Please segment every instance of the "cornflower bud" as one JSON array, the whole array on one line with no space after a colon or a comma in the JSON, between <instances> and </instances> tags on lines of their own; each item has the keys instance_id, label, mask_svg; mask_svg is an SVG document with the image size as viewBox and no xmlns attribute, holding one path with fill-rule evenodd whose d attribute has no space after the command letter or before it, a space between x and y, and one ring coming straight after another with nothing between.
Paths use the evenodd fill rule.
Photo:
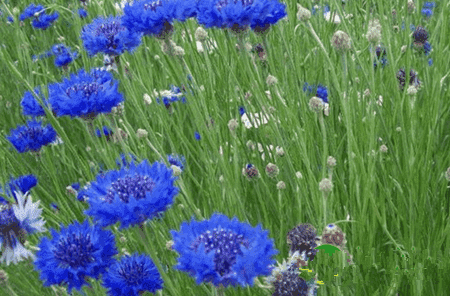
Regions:
<instances>
[{"instance_id":1,"label":"cornflower bud","mask_svg":"<svg viewBox=\"0 0 450 296\"><path fill-rule=\"evenodd\" d=\"M266 167L266 172L269 177L272 178L276 177L279 173L279 169L278 168L275 164L269 163Z\"/></svg>"},{"instance_id":2,"label":"cornflower bud","mask_svg":"<svg viewBox=\"0 0 450 296\"><path fill-rule=\"evenodd\" d=\"M412 14L415 10L416 7L414 1L410 0L409 0L407 4L408 10L408 12Z\"/></svg>"},{"instance_id":3,"label":"cornflower bud","mask_svg":"<svg viewBox=\"0 0 450 296\"><path fill-rule=\"evenodd\" d=\"M278 82L277 78L271 75L268 75L267 79L266 80L266 84L270 86L276 84Z\"/></svg>"},{"instance_id":4,"label":"cornflower bud","mask_svg":"<svg viewBox=\"0 0 450 296\"><path fill-rule=\"evenodd\" d=\"M277 184L277 188L278 190L282 190L286 188L286 186L284 182L283 181L279 181Z\"/></svg>"},{"instance_id":5,"label":"cornflower bud","mask_svg":"<svg viewBox=\"0 0 450 296\"><path fill-rule=\"evenodd\" d=\"M450 166L445 173L445 178L448 180L446 181L450 181Z\"/></svg>"},{"instance_id":6,"label":"cornflower bud","mask_svg":"<svg viewBox=\"0 0 450 296\"><path fill-rule=\"evenodd\" d=\"M148 136L148 132L146 130L142 129L138 129L136 133L137 137L139 138L143 138Z\"/></svg>"},{"instance_id":7,"label":"cornflower bud","mask_svg":"<svg viewBox=\"0 0 450 296\"><path fill-rule=\"evenodd\" d=\"M351 49L351 47L350 38L348 34L340 30L337 30L333 35L331 40L331 44L338 52L342 53L350 49Z\"/></svg>"},{"instance_id":8,"label":"cornflower bud","mask_svg":"<svg viewBox=\"0 0 450 296\"><path fill-rule=\"evenodd\" d=\"M331 181L327 178L323 178L319 184L319 190L323 192L328 193L332 191L333 185Z\"/></svg>"},{"instance_id":9,"label":"cornflower bud","mask_svg":"<svg viewBox=\"0 0 450 296\"><path fill-rule=\"evenodd\" d=\"M322 99L321 99L317 97L312 97L309 102L309 107L310 105L311 110L318 113L322 111L324 108Z\"/></svg>"},{"instance_id":10,"label":"cornflower bud","mask_svg":"<svg viewBox=\"0 0 450 296\"><path fill-rule=\"evenodd\" d=\"M228 127L231 132L233 132L238 126L238 122L237 120L233 118L234 119L231 119L228 123Z\"/></svg>"},{"instance_id":11,"label":"cornflower bud","mask_svg":"<svg viewBox=\"0 0 450 296\"><path fill-rule=\"evenodd\" d=\"M281 157L284 156L285 153L283 148L278 146L276 148L276 154Z\"/></svg>"},{"instance_id":12,"label":"cornflower bud","mask_svg":"<svg viewBox=\"0 0 450 296\"><path fill-rule=\"evenodd\" d=\"M203 27L198 27L195 32L195 37L197 41L204 42L208 36L208 34L206 30L205 31Z\"/></svg>"},{"instance_id":13,"label":"cornflower bud","mask_svg":"<svg viewBox=\"0 0 450 296\"><path fill-rule=\"evenodd\" d=\"M297 14L297 18L301 21L308 21L311 17L311 13L310 11L299 4L297 3L298 12Z\"/></svg>"},{"instance_id":14,"label":"cornflower bud","mask_svg":"<svg viewBox=\"0 0 450 296\"><path fill-rule=\"evenodd\" d=\"M329 156L327 160L327 165L330 169L335 167L336 165L336 159L334 157L330 156Z\"/></svg>"}]
</instances>

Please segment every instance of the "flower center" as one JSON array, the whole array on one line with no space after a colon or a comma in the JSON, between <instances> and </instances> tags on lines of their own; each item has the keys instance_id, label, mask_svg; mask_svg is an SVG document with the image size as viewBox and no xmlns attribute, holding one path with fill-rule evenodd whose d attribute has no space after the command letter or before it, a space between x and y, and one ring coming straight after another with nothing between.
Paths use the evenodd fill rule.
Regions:
<instances>
[{"instance_id":1,"label":"flower center","mask_svg":"<svg viewBox=\"0 0 450 296\"><path fill-rule=\"evenodd\" d=\"M222 276L223 276L231 272L231 267L235 264L237 255L242 255L242 251L240 249L240 245L249 248L249 242L245 239L243 235L239 235L231 230L213 228L213 232L207 231L199 235L192 243L191 248L197 251L199 245L204 243L205 249L205 253L209 253L210 251L215 250L215 258L214 256L215 270Z\"/></svg>"},{"instance_id":2,"label":"flower center","mask_svg":"<svg viewBox=\"0 0 450 296\"><path fill-rule=\"evenodd\" d=\"M133 177L127 176L123 178L120 178L114 182L112 182L111 186L107 191L105 198L105 202L112 203L114 199L116 193L122 201L128 204L130 195L134 196L135 199L141 199L145 197L147 192L151 192L155 186L155 182L147 176L138 175Z\"/></svg>"},{"instance_id":3,"label":"flower center","mask_svg":"<svg viewBox=\"0 0 450 296\"><path fill-rule=\"evenodd\" d=\"M67 266L74 268L85 266L94 261L92 254L96 249L92 243L89 234L85 236L80 235L72 233L72 234L65 238L61 238L56 248L53 252L55 257L63 267L63 268L67 268Z\"/></svg>"},{"instance_id":4,"label":"flower center","mask_svg":"<svg viewBox=\"0 0 450 296\"><path fill-rule=\"evenodd\" d=\"M253 0L220 0L216 5L216 7L219 11L219 13L222 9L223 8L230 3L232 2L230 1L234 1L234 4L238 3L236 2L241 2L244 8L253 4Z\"/></svg>"},{"instance_id":5,"label":"flower center","mask_svg":"<svg viewBox=\"0 0 450 296\"><path fill-rule=\"evenodd\" d=\"M96 82L91 83L77 84L71 87L66 90L66 94L69 96L71 95L71 92L75 92L76 93L80 91L82 92L85 97L89 97L93 94L97 94L100 88L102 87Z\"/></svg>"},{"instance_id":6,"label":"flower center","mask_svg":"<svg viewBox=\"0 0 450 296\"><path fill-rule=\"evenodd\" d=\"M156 0L158 1L155 1L149 4L144 4L144 6L143 6L145 10L148 10L149 9L153 11L156 11L156 9L158 6L162 6L162 1L160 0Z\"/></svg>"},{"instance_id":7,"label":"flower center","mask_svg":"<svg viewBox=\"0 0 450 296\"><path fill-rule=\"evenodd\" d=\"M126 263L120 267L119 273L120 275L126 282L129 286L136 286L142 283L143 279L144 279L148 277L148 272L146 268L145 269L143 264L136 264L138 263L130 264Z\"/></svg>"}]
</instances>

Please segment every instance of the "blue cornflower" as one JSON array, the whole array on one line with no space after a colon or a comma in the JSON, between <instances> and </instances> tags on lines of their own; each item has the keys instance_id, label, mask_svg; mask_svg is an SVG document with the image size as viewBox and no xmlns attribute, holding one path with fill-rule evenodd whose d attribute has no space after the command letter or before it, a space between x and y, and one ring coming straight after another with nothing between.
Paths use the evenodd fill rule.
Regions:
<instances>
[{"instance_id":1,"label":"blue cornflower","mask_svg":"<svg viewBox=\"0 0 450 296\"><path fill-rule=\"evenodd\" d=\"M85 279L89 277L98 279L114 261L113 256L118 254L115 244L114 236L112 232L107 230L102 230L98 225L90 226L87 220L83 224L76 222L65 228L61 223L61 229L59 233L51 228L52 239L45 237L41 240L39 245L40 251L37 252L37 258L34 263L35 269L40 272L40 279L44 281L44 286L67 284L69 293L75 288L80 292L83 285L88 285Z\"/></svg>"},{"instance_id":2,"label":"blue cornflower","mask_svg":"<svg viewBox=\"0 0 450 296\"><path fill-rule=\"evenodd\" d=\"M53 14L49 15L48 16L45 12L34 18L32 22L33 27L36 28L44 30L48 28L52 23L58 19L59 15L58 11Z\"/></svg>"},{"instance_id":3,"label":"blue cornflower","mask_svg":"<svg viewBox=\"0 0 450 296\"><path fill-rule=\"evenodd\" d=\"M23 109L23 115L33 116L34 117L41 116L45 116L45 112L42 106L41 107L41 102L45 105L47 107L48 107L48 103L47 101L41 92L41 91L40 87L38 87L34 89L34 91L38 96L40 100L40 102L35 98L32 92L28 91L25 92L24 96L21 101L21 105Z\"/></svg>"},{"instance_id":4,"label":"blue cornflower","mask_svg":"<svg viewBox=\"0 0 450 296\"><path fill-rule=\"evenodd\" d=\"M432 8L436 7L436 3L434 2L424 2L423 7L423 8L430 9L434 9Z\"/></svg>"},{"instance_id":5,"label":"blue cornflower","mask_svg":"<svg viewBox=\"0 0 450 296\"><path fill-rule=\"evenodd\" d=\"M85 211L85 214L93 217L98 224L103 227L114 224L120 220L122 229L142 223L162 213L173 203L174 196L178 193L178 188L173 186L175 180L172 176L172 170L168 168L162 163L156 162L150 165L148 161L144 159L140 164L130 163L129 167L123 167L119 170L115 170L107 171L103 176L97 176L97 180L92 182L85 193L88 197L89 209Z\"/></svg>"},{"instance_id":6,"label":"blue cornflower","mask_svg":"<svg viewBox=\"0 0 450 296\"><path fill-rule=\"evenodd\" d=\"M186 103L186 98L181 91L180 88L172 85L170 85L170 90L161 91L160 94L162 97L162 101L166 107L167 108L169 108L171 103L182 100L182 103ZM161 101L161 99L157 97L155 101L159 104Z\"/></svg>"},{"instance_id":7,"label":"blue cornflower","mask_svg":"<svg viewBox=\"0 0 450 296\"><path fill-rule=\"evenodd\" d=\"M103 286L108 289L108 294L111 296L120 296L124 295L131 296L136 296L141 295L145 290L155 294L157 290L162 289L163 281L159 272L152 260L149 256L135 254L131 256L126 256L115 262L103 276Z\"/></svg>"},{"instance_id":8,"label":"blue cornflower","mask_svg":"<svg viewBox=\"0 0 450 296\"><path fill-rule=\"evenodd\" d=\"M250 2L254 3L253 8L252 16L251 29L256 32L263 31L267 29L272 25L276 23L287 15L286 8L286 4L278 2L277 0L242 0L243 6L245 2Z\"/></svg>"},{"instance_id":9,"label":"blue cornflower","mask_svg":"<svg viewBox=\"0 0 450 296\"><path fill-rule=\"evenodd\" d=\"M179 254L178 263L175 268L187 272L196 278L196 283L210 282L216 286L222 285L226 286L230 285L253 286L254 277L271 274L271 266L275 261L271 258L279 252L274 247L274 241L268 237L268 231L262 229L261 224L254 228L248 223L242 223L236 218L230 219L222 214L215 213L209 220L199 222L192 219L190 224L183 222L179 232L170 230L174 242L173 249Z\"/></svg>"},{"instance_id":10,"label":"blue cornflower","mask_svg":"<svg viewBox=\"0 0 450 296\"><path fill-rule=\"evenodd\" d=\"M431 17L433 13L432 9L424 8L421 11L422 15L429 18L430 17Z\"/></svg>"},{"instance_id":11,"label":"blue cornflower","mask_svg":"<svg viewBox=\"0 0 450 296\"><path fill-rule=\"evenodd\" d=\"M37 179L34 175L30 174L31 175L26 175L15 178L11 177L9 182L6 184L5 193L10 196L12 196L16 199L16 203L17 201L16 192L20 192L24 194L37 185ZM0 193L2 193L2 190L0 185Z\"/></svg>"},{"instance_id":12,"label":"blue cornflower","mask_svg":"<svg viewBox=\"0 0 450 296\"><path fill-rule=\"evenodd\" d=\"M196 131L194 134L196 140L199 141L201 138L200 134Z\"/></svg>"},{"instance_id":13,"label":"blue cornflower","mask_svg":"<svg viewBox=\"0 0 450 296\"><path fill-rule=\"evenodd\" d=\"M78 191L80 188L80 183L78 182L71 184L71 186L73 189Z\"/></svg>"},{"instance_id":14,"label":"blue cornflower","mask_svg":"<svg viewBox=\"0 0 450 296\"><path fill-rule=\"evenodd\" d=\"M244 30L249 26L256 31L261 31L266 29L271 25L275 24L278 20L286 16L286 5L274 0L208 0L198 2L198 9L197 18L198 22L208 28L212 27L223 28L230 28L237 32Z\"/></svg>"},{"instance_id":15,"label":"blue cornflower","mask_svg":"<svg viewBox=\"0 0 450 296\"><path fill-rule=\"evenodd\" d=\"M110 16L109 18L99 17L93 20L93 22L83 27L82 31L80 36L83 42L83 45L91 56L95 55L100 52L104 53L104 54L116 56L121 54L125 51L133 52L140 44L142 35L138 32L129 30L124 26L120 16L116 17Z\"/></svg>"},{"instance_id":16,"label":"blue cornflower","mask_svg":"<svg viewBox=\"0 0 450 296\"><path fill-rule=\"evenodd\" d=\"M44 6L40 4L38 5L36 5L33 3L29 5L19 17L19 21L23 21L29 18L34 17L36 13L39 13L45 10Z\"/></svg>"},{"instance_id":17,"label":"blue cornflower","mask_svg":"<svg viewBox=\"0 0 450 296\"><path fill-rule=\"evenodd\" d=\"M14 19L11 15L7 17L7 21L11 23L15 22L14 21Z\"/></svg>"},{"instance_id":18,"label":"blue cornflower","mask_svg":"<svg viewBox=\"0 0 450 296\"><path fill-rule=\"evenodd\" d=\"M386 54L387 56L386 50L385 48L379 45L375 48L375 51L376 55L374 63L374 67L375 69L378 65L377 63L378 61L381 62L383 69L386 65L387 63Z\"/></svg>"},{"instance_id":19,"label":"blue cornflower","mask_svg":"<svg viewBox=\"0 0 450 296\"><path fill-rule=\"evenodd\" d=\"M433 65L433 60L434 59L430 58L428 60L428 65L431 66Z\"/></svg>"},{"instance_id":20,"label":"blue cornflower","mask_svg":"<svg viewBox=\"0 0 450 296\"><path fill-rule=\"evenodd\" d=\"M170 165L174 165L178 167L183 171L184 165L186 161L185 157L181 155L172 154L167 156L167 159Z\"/></svg>"},{"instance_id":21,"label":"blue cornflower","mask_svg":"<svg viewBox=\"0 0 450 296\"><path fill-rule=\"evenodd\" d=\"M70 79L65 78L63 82L49 85L49 101L53 109L58 116L70 115L72 117L78 116L91 118L101 113L106 113L111 112L112 108L116 106L124 100L122 94L118 92L118 83L109 72L93 69L90 73L86 73L83 68L76 74L71 74Z\"/></svg>"},{"instance_id":22,"label":"blue cornflower","mask_svg":"<svg viewBox=\"0 0 450 296\"><path fill-rule=\"evenodd\" d=\"M427 40L424 44L424 51L426 56L428 56L430 53L432 49L432 46Z\"/></svg>"},{"instance_id":23,"label":"blue cornflower","mask_svg":"<svg viewBox=\"0 0 450 296\"><path fill-rule=\"evenodd\" d=\"M152 35L161 38L165 38L173 32L173 24L174 20L184 21L188 18L197 16L197 12L195 0L141 0L133 2L132 4L127 3L124 8L123 23L128 29L132 31L141 32L145 35Z\"/></svg>"},{"instance_id":24,"label":"blue cornflower","mask_svg":"<svg viewBox=\"0 0 450 296\"><path fill-rule=\"evenodd\" d=\"M240 116L244 115L246 112L245 108L242 106L240 106L239 109Z\"/></svg>"},{"instance_id":25,"label":"blue cornflower","mask_svg":"<svg viewBox=\"0 0 450 296\"><path fill-rule=\"evenodd\" d=\"M317 97L321 98L324 103L328 103L328 91L326 87L320 84L319 84L317 88L316 95Z\"/></svg>"},{"instance_id":26,"label":"blue cornflower","mask_svg":"<svg viewBox=\"0 0 450 296\"><path fill-rule=\"evenodd\" d=\"M104 127L103 125L102 130L101 130L97 128L95 132L96 136L99 137L106 136L108 138L112 135L112 131L109 127L105 126Z\"/></svg>"},{"instance_id":27,"label":"blue cornflower","mask_svg":"<svg viewBox=\"0 0 450 296\"><path fill-rule=\"evenodd\" d=\"M70 48L71 47L67 47L63 44L56 44L54 45L53 45L51 50L53 54L54 56L55 54L55 60L54 62L57 67L65 67L75 59L78 57L78 53L76 51L72 52Z\"/></svg>"},{"instance_id":28,"label":"blue cornflower","mask_svg":"<svg viewBox=\"0 0 450 296\"><path fill-rule=\"evenodd\" d=\"M13 145L19 153L23 153L29 151L37 152L44 146L56 140L57 133L49 123L46 127L42 127L42 121L29 120L27 124L11 130L11 135L7 136L7 138Z\"/></svg>"},{"instance_id":29,"label":"blue cornflower","mask_svg":"<svg viewBox=\"0 0 450 296\"><path fill-rule=\"evenodd\" d=\"M5 261L8 266L12 261L15 265L16 264L26 258L30 257L34 259L35 257L31 252L24 247L26 236L38 232L43 232L47 230L42 226L46 223L41 217L42 211L39 207L39 201L33 204L31 197L19 191L15 193L17 203L12 204L1 197L0 198L0 247L2 251L1 264Z\"/></svg>"},{"instance_id":30,"label":"blue cornflower","mask_svg":"<svg viewBox=\"0 0 450 296\"><path fill-rule=\"evenodd\" d=\"M79 14L80 18L84 18L88 16L88 14L86 10L82 8L79 8L78 11L78 16Z\"/></svg>"}]
</instances>

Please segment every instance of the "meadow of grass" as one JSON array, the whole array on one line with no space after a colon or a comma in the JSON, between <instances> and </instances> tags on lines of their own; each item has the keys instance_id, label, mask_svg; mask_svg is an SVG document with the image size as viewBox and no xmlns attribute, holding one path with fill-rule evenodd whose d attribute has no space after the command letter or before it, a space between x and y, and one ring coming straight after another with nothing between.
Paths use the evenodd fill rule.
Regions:
<instances>
[{"instance_id":1,"label":"meadow of grass","mask_svg":"<svg viewBox=\"0 0 450 296\"><path fill-rule=\"evenodd\" d=\"M173 41L184 49L184 56L171 56L162 52L160 41L146 36L134 54L122 53L115 77L125 98L123 114L98 116L92 123L93 127L109 126L114 130L121 129L129 135L124 140L114 142L91 134L89 125L80 118L58 117L47 111L46 122L51 123L62 140L62 144L43 147L38 156L30 153L19 154L5 137L12 129L27 122L19 103L25 91L59 81L70 72L104 66L102 54L89 58L79 37L82 27L98 16L118 15L112 1L90 1L86 7L89 17L82 19L72 12L81 7L80 1L43 0L39 3L60 13L59 19L46 30L34 29L27 20L22 27L12 9L24 10L32 1L5 1L1 9L6 15L13 14L15 22L7 25L4 15L0 23L0 183L5 184L11 176L35 174L39 184L30 191L35 200L40 200L47 229L87 219L83 212L88 206L66 191L66 187L75 182L86 183L94 180L99 170L118 169L115 161L123 152L154 162L172 153L184 155L187 163L176 184L180 192L162 218L149 221L141 231L137 226L120 231L112 226L118 250L150 254L164 281L164 288L157 295L215 295L216 290L207 284L197 285L192 277L173 268L177 261L177 254L167 249L165 244L172 239L169 230L179 230L180 224L193 216L197 219L209 218L215 211L267 229L279 252L275 259L281 261L288 256L287 232L300 223L309 223L321 231L328 223L336 223L346 234L347 250L353 257L354 264L342 267L339 256L318 255L310 264L323 282L318 289L319 295L447 295L450 288L450 236L448 183L444 173L450 165L450 60L450 6L447 1L438 1L433 15L428 20L419 12L424 1L416 1L416 12L408 13L406 1L348 1L344 7L338 0L329 2L332 11L354 15L336 24L327 21L319 14L313 15L308 24L297 19L297 2L287 1L287 17L273 26L264 38L249 32L244 42L264 44L266 51L266 65L261 64L256 54L237 49L238 37L221 29L207 29L208 37L218 44L210 54L198 52L194 36L198 25L195 19L174 23ZM18 264L0 267L8 274L8 281L0 287L1 295L63 295L61 290L44 286L29 259ZM365 36L369 19L379 18L382 28L382 43L386 49L388 65L374 69L370 45ZM52 57L33 62L32 57L48 50L58 40L79 51L80 56L65 70L55 67ZM304 82L324 84L328 89L329 117L311 111L308 104L312 95L303 91ZM172 103L172 115L163 105L156 102L153 92L168 89L170 84L192 86L194 93L186 92L186 103ZM413 51L410 24L426 26L432 48L433 66L428 66L428 57ZM416 70L422 86L415 96L399 90L396 74L400 68ZM271 109L273 117L268 123L248 129L240 121L239 106L251 114ZM352 48L342 56L330 45L331 36L338 30L346 31L351 38ZM255 285L251 287L226 288L222 295L273 295L271 290ZM338 161L332 172L333 189L325 200L318 183L328 176L327 157L332 156ZM106 295L101 282L92 280L82 291L87 295ZM247 163L253 164L260 172L261 178L249 181L241 173ZM264 171L269 162L277 165L280 172L276 178L270 179ZM27 237L31 246L35 246L48 232ZM265 155L248 147L248 140L262 144ZM239 124L234 133L229 130L228 122L235 117ZM284 155L266 149L269 145L283 147ZM136 129L146 129L148 137L137 138ZM268 86L266 79L270 74L277 78L277 83ZM146 93L152 96L152 104L146 104L143 98ZM302 0L302 5L310 9L314 3ZM285 182L285 189L276 189L279 181ZM52 210L50 203L57 203L59 212ZM202 136L199 141L193 136L196 130ZM379 151L382 145L387 146L387 152ZM396 20L391 14L396 9Z\"/></svg>"}]
</instances>

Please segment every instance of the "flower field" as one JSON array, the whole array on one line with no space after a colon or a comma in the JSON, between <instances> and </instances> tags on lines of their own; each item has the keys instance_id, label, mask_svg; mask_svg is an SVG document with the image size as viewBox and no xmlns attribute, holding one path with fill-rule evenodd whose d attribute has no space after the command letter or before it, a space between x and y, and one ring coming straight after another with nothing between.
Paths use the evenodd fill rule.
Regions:
<instances>
[{"instance_id":1,"label":"flower field","mask_svg":"<svg viewBox=\"0 0 450 296\"><path fill-rule=\"evenodd\" d=\"M416 295L448 295L450 288L450 59L450 2L442 1L268 0L141 0L116 2L104 0L43 0L39 2L4 0L0 5L0 254L0 295L110 295L209 296Z\"/></svg>"}]
</instances>

